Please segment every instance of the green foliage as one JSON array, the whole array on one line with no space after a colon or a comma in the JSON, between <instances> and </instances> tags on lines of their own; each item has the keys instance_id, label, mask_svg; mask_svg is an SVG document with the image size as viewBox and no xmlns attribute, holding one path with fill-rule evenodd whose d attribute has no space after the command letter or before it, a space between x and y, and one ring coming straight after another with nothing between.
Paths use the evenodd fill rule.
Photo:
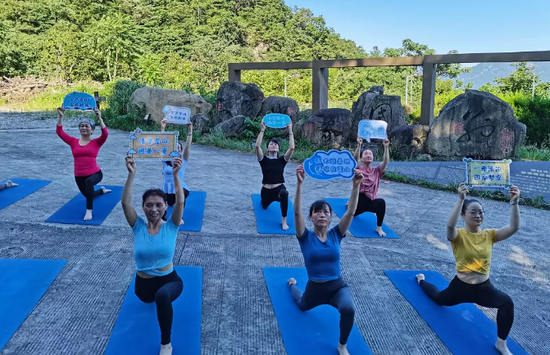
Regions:
<instances>
[{"instance_id":1,"label":"green foliage","mask_svg":"<svg viewBox=\"0 0 550 355\"><path fill-rule=\"evenodd\" d=\"M544 146L550 146L550 98L546 98L535 96L534 98L528 97L523 97L515 99L513 103L515 114L519 121L523 123L527 126L527 131L526 144L535 145L541 148Z\"/></svg>"},{"instance_id":2,"label":"green foliage","mask_svg":"<svg viewBox=\"0 0 550 355\"><path fill-rule=\"evenodd\" d=\"M107 125L114 128L133 130L135 128L134 124L145 115L144 110L139 110L137 111L128 104L131 96L134 91L144 86L144 85L134 81L120 80L115 83L108 86L112 93L107 99L108 107L104 112L103 116Z\"/></svg>"},{"instance_id":3,"label":"green foliage","mask_svg":"<svg viewBox=\"0 0 550 355\"><path fill-rule=\"evenodd\" d=\"M550 148L544 146L541 148L534 146L523 146L519 148L518 154L518 158L522 159L538 161L550 161Z\"/></svg>"}]
</instances>

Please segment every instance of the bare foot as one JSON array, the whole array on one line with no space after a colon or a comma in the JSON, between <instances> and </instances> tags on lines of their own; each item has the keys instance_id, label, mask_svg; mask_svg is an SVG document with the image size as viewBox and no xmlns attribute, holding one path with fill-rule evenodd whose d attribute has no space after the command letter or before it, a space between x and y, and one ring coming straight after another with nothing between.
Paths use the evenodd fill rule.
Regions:
<instances>
[{"instance_id":1,"label":"bare foot","mask_svg":"<svg viewBox=\"0 0 550 355\"><path fill-rule=\"evenodd\" d=\"M347 349L347 345L345 344L339 344L337 349L339 354L340 355L350 355Z\"/></svg>"},{"instance_id":2,"label":"bare foot","mask_svg":"<svg viewBox=\"0 0 550 355\"><path fill-rule=\"evenodd\" d=\"M495 348L503 355L513 355L509 350L507 347L506 340L501 340L503 339L498 338L497 343L496 341Z\"/></svg>"},{"instance_id":3,"label":"bare foot","mask_svg":"<svg viewBox=\"0 0 550 355\"><path fill-rule=\"evenodd\" d=\"M92 218L92 210L87 209L86 212L86 213L83 219L85 221L91 220Z\"/></svg>"},{"instance_id":4,"label":"bare foot","mask_svg":"<svg viewBox=\"0 0 550 355\"><path fill-rule=\"evenodd\" d=\"M288 286L290 287L292 285L296 285L297 282L296 281L294 278L290 278L288 281Z\"/></svg>"},{"instance_id":5,"label":"bare foot","mask_svg":"<svg viewBox=\"0 0 550 355\"><path fill-rule=\"evenodd\" d=\"M103 194L106 194L111 192L113 191L106 188L103 186L101 188L103 192Z\"/></svg>"},{"instance_id":6,"label":"bare foot","mask_svg":"<svg viewBox=\"0 0 550 355\"><path fill-rule=\"evenodd\" d=\"M182 219L180 223L180 225L184 225L184 220Z\"/></svg>"},{"instance_id":7,"label":"bare foot","mask_svg":"<svg viewBox=\"0 0 550 355\"><path fill-rule=\"evenodd\" d=\"M420 283L420 281L425 280L425 276L422 274L418 274L417 276L416 274L416 279L418 283L419 285Z\"/></svg>"},{"instance_id":8,"label":"bare foot","mask_svg":"<svg viewBox=\"0 0 550 355\"><path fill-rule=\"evenodd\" d=\"M161 347L160 354L158 355L172 355L172 348L171 343L163 345L161 343Z\"/></svg>"},{"instance_id":9,"label":"bare foot","mask_svg":"<svg viewBox=\"0 0 550 355\"><path fill-rule=\"evenodd\" d=\"M282 229L286 231L287 230L289 229L289 226L288 226L286 217L283 217L282 220Z\"/></svg>"},{"instance_id":10,"label":"bare foot","mask_svg":"<svg viewBox=\"0 0 550 355\"><path fill-rule=\"evenodd\" d=\"M382 227L378 226L377 226L376 230L377 234L381 237L386 237L386 233L382 230Z\"/></svg>"},{"instance_id":11,"label":"bare foot","mask_svg":"<svg viewBox=\"0 0 550 355\"><path fill-rule=\"evenodd\" d=\"M7 188L13 187L17 187L19 185L15 183L14 184L11 180L7 180L6 183L5 182Z\"/></svg>"}]
</instances>

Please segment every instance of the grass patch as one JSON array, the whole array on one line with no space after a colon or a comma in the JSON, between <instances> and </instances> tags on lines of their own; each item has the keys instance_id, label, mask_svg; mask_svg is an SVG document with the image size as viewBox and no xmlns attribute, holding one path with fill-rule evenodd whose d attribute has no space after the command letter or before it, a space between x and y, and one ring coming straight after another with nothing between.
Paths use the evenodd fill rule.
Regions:
<instances>
[{"instance_id":1,"label":"grass patch","mask_svg":"<svg viewBox=\"0 0 550 355\"><path fill-rule=\"evenodd\" d=\"M518 151L518 158L523 159L539 161L550 161L550 148L545 147L539 148L535 146L521 146Z\"/></svg>"},{"instance_id":2,"label":"grass patch","mask_svg":"<svg viewBox=\"0 0 550 355\"><path fill-rule=\"evenodd\" d=\"M456 193L459 184L451 184L445 185L433 182L429 182L423 179L416 180L396 172L387 171L383 174L385 178L392 181L438 190L452 193ZM471 189L469 195L471 196L505 202L509 201L510 197L499 190L477 190ZM545 202L543 195L537 195L535 198L521 197L518 204L541 209L550 210L550 202Z\"/></svg>"}]
</instances>

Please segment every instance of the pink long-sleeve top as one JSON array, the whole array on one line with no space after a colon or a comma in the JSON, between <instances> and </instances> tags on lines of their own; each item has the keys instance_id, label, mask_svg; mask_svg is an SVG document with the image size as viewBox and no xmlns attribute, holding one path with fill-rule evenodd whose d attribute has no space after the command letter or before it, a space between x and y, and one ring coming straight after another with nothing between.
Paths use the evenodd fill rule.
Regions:
<instances>
[{"instance_id":1,"label":"pink long-sleeve top","mask_svg":"<svg viewBox=\"0 0 550 355\"><path fill-rule=\"evenodd\" d=\"M106 141L108 136L108 131L106 127L101 129L101 136L90 141L87 145L81 146L78 139L69 135L63 131L63 126L56 125L56 134L66 143L71 147L72 154L74 158L74 174L79 177L92 175L100 171L100 167L97 164L96 158L101 147Z\"/></svg>"}]
</instances>

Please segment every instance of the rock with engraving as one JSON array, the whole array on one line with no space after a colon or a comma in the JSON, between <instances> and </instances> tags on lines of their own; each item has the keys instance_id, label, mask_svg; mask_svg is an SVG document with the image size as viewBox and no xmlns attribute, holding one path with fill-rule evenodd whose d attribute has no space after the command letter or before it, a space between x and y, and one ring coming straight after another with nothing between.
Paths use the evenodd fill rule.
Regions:
<instances>
[{"instance_id":1,"label":"rock with engraving","mask_svg":"<svg viewBox=\"0 0 550 355\"><path fill-rule=\"evenodd\" d=\"M164 117L162 110L165 105L169 105L181 107L187 107L191 109L191 114L194 115L201 113L207 113L212 109L212 105L199 95L193 95L181 90L173 90L149 87L143 87L134 91L129 100L129 105L133 107L136 112L145 112L150 113L152 119L159 123Z\"/></svg>"},{"instance_id":2,"label":"rock with engraving","mask_svg":"<svg viewBox=\"0 0 550 355\"><path fill-rule=\"evenodd\" d=\"M299 119L299 115L300 111L298 105L294 99L286 97L270 96L263 101L260 112L258 116L262 117L270 113L277 113L284 114L288 115L291 119L293 124L297 123Z\"/></svg>"},{"instance_id":3,"label":"rock with engraving","mask_svg":"<svg viewBox=\"0 0 550 355\"><path fill-rule=\"evenodd\" d=\"M515 156L519 147L524 143L526 132L526 126L518 121L515 117L511 106L491 93L474 90L467 90L464 94L458 96L447 104L441 111L439 116L432 123L427 143L428 153L433 156L454 158L469 157L480 159L502 159Z\"/></svg>"},{"instance_id":4,"label":"rock with engraving","mask_svg":"<svg viewBox=\"0 0 550 355\"><path fill-rule=\"evenodd\" d=\"M301 125L301 133L302 137L310 141L317 146L331 148L340 149L350 139L352 123L352 116L349 110L337 108L325 109L320 110Z\"/></svg>"},{"instance_id":5,"label":"rock with engraving","mask_svg":"<svg viewBox=\"0 0 550 355\"><path fill-rule=\"evenodd\" d=\"M367 91L360 95L357 101L353 103L352 110L353 119L352 126L353 133L350 139L355 140L357 136L358 124L362 119L379 120L383 120L388 123L387 132L391 132L392 129L398 126L405 124L405 112L402 106L400 96L384 95L384 90L383 86L374 86Z\"/></svg>"},{"instance_id":6,"label":"rock with engraving","mask_svg":"<svg viewBox=\"0 0 550 355\"><path fill-rule=\"evenodd\" d=\"M223 133L224 137L237 137L241 135L244 131L246 127L245 122L246 117L242 115L238 115L233 117L218 124L214 127L214 132L219 133Z\"/></svg>"},{"instance_id":7,"label":"rock with engraving","mask_svg":"<svg viewBox=\"0 0 550 355\"><path fill-rule=\"evenodd\" d=\"M403 126L397 126L389 133L388 137L391 143L393 153L397 159L406 159L419 156L426 153L426 142L429 132L429 126L425 125L407 125Z\"/></svg>"},{"instance_id":8,"label":"rock with engraving","mask_svg":"<svg viewBox=\"0 0 550 355\"><path fill-rule=\"evenodd\" d=\"M242 115L252 119L258 117L264 99L264 95L257 85L253 84L244 84L239 81L229 81L223 83L218 90L216 112L214 116L214 124L216 125L235 116Z\"/></svg>"}]
</instances>

